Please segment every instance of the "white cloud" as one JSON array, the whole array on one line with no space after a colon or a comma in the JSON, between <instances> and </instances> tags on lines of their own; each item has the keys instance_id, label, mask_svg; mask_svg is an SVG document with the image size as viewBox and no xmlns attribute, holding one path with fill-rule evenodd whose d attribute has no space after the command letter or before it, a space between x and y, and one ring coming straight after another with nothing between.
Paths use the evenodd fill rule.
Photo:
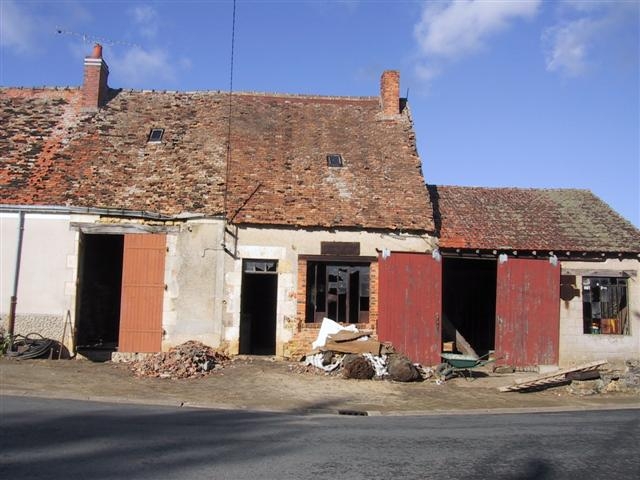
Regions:
<instances>
[{"instance_id":1,"label":"white cloud","mask_svg":"<svg viewBox=\"0 0 640 480\"><path fill-rule=\"evenodd\" d=\"M139 29L139 33L143 36L151 39L157 35L159 28L159 16L157 11L153 7L144 5L146 6L138 6L130 10L133 19Z\"/></svg>"},{"instance_id":2,"label":"white cloud","mask_svg":"<svg viewBox=\"0 0 640 480\"><path fill-rule=\"evenodd\" d=\"M458 58L482 48L485 44L488 38L507 28L511 22L520 18L531 18L536 15L541 0L503 1L456 0L448 3L427 3L423 11L421 19L414 29L414 35L424 55L433 55L451 59Z\"/></svg>"},{"instance_id":3,"label":"white cloud","mask_svg":"<svg viewBox=\"0 0 640 480\"><path fill-rule=\"evenodd\" d=\"M578 76L584 73L587 68L587 54L590 42L598 28L596 23L586 18L582 18L574 21L548 28L543 34L543 40L546 50L546 67L548 71L558 72L568 76Z\"/></svg>"},{"instance_id":4,"label":"white cloud","mask_svg":"<svg viewBox=\"0 0 640 480\"><path fill-rule=\"evenodd\" d=\"M442 2L426 2L420 20L414 27L414 36L419 48L419 59L416 65L416 75L427 83L431 81L442 72L446 63L460 59L486 47L490 38L505 30L516 20L533 18L538 12L542 0L498 1L464 0L454 0Z\"/></svg>"},{"instance_id":5,"label":"white cloud","mask_svg":"<svg viewBox=\"0 0 640 480\"><path fill-rule=\"evenodd\" d=\"M165 51L158 49L148 51L136 46L130 49L121 57L116 55L112 52L108 61L111 72L116 73L127 86L149 88L149 84L153 84L154 81L174 81L176 76L175 67L168 55Z\"/></svg>"},{"instance_id":6,"label":"white cloud","mask_svg":"<svg viewBox=\"0 0 640 480\"><path fill-rule=\"evenodd\" d=\"M0 47L6 47L14 50L18 53L24 53L33 51L36 47L37 43L35 39L36 29L36 20L14 2L10 0L2 0L0 3Z\"/></svg>"},{"instance_id":7,"label":"white cloud","mask_svg":"<svg viewBox=\"0 0 640 480\"><path fill-rule=\"evenodd\" d=\"M635 2L606 2L602 1L588 2L573 0L567 0L560 5L560 18L558 22L544 31L542 37L547 71L558 73L563 76L572 77L583 75L596 61L596 50L605 51L608 42L616 48L621 48L620 42L613 39L628 21L637 21L640 8Z\"/></svg>"}]
</instances>

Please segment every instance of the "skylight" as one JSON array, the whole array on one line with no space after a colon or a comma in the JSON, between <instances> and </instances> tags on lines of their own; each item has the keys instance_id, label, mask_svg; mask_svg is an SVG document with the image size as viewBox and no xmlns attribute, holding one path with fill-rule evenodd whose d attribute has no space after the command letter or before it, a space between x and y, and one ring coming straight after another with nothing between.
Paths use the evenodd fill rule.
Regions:
<instances>
[{"instance_id":1,"label":"skylight","mask_svg":"<svg viewBox=\"0 0 640 480\"><path fill-rule=\"evenodd\" d=\"M343 159L341 155L339 154L331 154L327 155L327 165L330 167L343 167Z\"/></svg>"},{"instance_id":2,"label":"skylight","mask_svg":"<svg viewBox=\"0 0 640 480\"><path fill-rule=\"evenodd\" d=\"M164 129L160 128L152 128L149 135L148 140L149 143L157 143L161 142L163 137L164 131Z\"/></svg>"}]
</instances>

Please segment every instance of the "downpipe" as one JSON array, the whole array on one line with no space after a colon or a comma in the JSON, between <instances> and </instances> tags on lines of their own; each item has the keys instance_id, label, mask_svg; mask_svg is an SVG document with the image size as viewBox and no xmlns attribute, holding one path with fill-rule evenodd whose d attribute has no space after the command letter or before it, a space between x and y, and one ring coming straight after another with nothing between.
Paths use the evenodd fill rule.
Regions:
<instances>
[{"instance_id":1,"label":"downpipe","mask_svg":"<svg viewBox=\"0 0 640 480\"><path fill-rule=\"evenodd\" d=\"M15 322L16 316L17 298L21 261L24 227L25 213L21 210L19 214L18 241L17 246L15 266L13 288L10 304L7 333L11 343L14 336Z\"/></svg>"}]
</instances>

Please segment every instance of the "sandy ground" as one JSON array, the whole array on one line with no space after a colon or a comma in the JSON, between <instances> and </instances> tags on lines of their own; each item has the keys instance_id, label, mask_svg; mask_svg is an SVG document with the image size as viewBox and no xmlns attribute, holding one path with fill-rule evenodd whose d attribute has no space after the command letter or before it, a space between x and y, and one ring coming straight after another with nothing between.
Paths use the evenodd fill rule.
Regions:
<instances>
[{"instance_id":1,"label":"sandy ground","mask_svg":"<svg viewBox=\"0 0 640 480\"><path fill-rule=\"evenodd\" d=\"M497 387L513 384L517 379L536 376L530 373L498 374L479 371L477 378L470 381L462 378L454 378L441 385L432 380L415 383L400 383L383 380L354 380L307 371L298 364L261 357L234 358L221 369L201 378L180 380L135 377L125 364L95 363L85 360L30 360L0 359L1 395L16 395L139 403L273 411L331 413L342 411L376 414L395 414L486 411L557 409L626 408L640 408L640 395L611 393L582 396L571 394L565 386L530 393L498 392Z\"/></svg>"}]
</instances>

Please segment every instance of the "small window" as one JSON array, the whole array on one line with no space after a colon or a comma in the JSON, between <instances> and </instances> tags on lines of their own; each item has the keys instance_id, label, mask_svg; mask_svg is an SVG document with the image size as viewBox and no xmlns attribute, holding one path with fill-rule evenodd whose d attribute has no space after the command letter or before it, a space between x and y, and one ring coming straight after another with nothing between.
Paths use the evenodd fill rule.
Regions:
<instances>
[{"instance_id":1,"label":"small window","mask_svg":"<svg viewBox=\"0 0 640 480\"><path fill-rule=\"evenodd\" d=\"M150 132L148 139L149 144L150 143L157 143L161 142L163 137L164 131L164 129L158 128L152 128Z\"/></svg>"},{"instance_id":2,"label":"small window","mask_svg":"<svg viewBox=\"0 0 640 480\"><path fill-rule=\"evenodd\" d=\"M244 273L277 273L277 261L273 260L244 260Z\"/></svg>"},{"instance_id":3,"label":"small window","mask_svg":"<svg viewBox=\"0 0 640 480\"><path fill-rule=\"evenodd\" d=\"M330 167L343 167L343 159L341 155L339 154L331 154L327 155L327 165Z\"/></svg>"},{"instance_id":4,"label":"small window","mask_svg":"<svg viewBox=\"0 0 640 480\"><path fill-rule=\"evenodd\" d=\"M627 291L627 279L614 277L583 277L582 284L584 334L606 334L629 335L629 313Z\"/></svg>"}]
</instances>

